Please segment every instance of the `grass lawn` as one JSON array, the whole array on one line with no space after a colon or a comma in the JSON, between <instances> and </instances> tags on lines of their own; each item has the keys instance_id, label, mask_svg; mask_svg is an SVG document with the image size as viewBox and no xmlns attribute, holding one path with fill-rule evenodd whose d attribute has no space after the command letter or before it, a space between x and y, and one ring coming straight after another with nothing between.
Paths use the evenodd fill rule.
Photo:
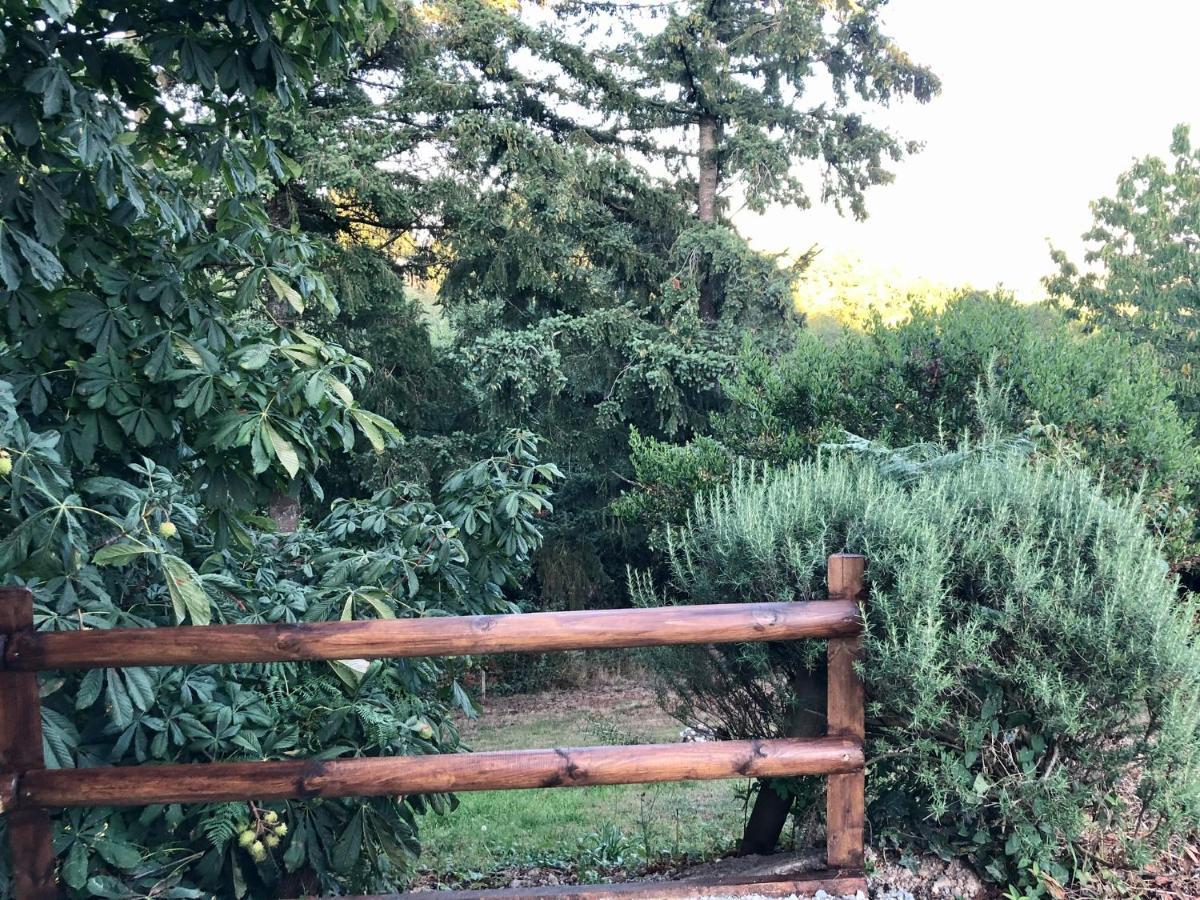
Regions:
<instances>
[{"instance_id":1,"label":"grass lawn","mask_svg":"<svg viewBox=\"0 0 1200 900\"><path fill-rule=\"evenodd\" d=\"M741 832L745 812L742 798L747 780L473 793L459 795L460 808L443 818L432 814L422 820L422 885L506 885L512 875L534 869L561 871L565 878L593 881L717 854L731 848ZM474 750L488 750L677 741L681 726L661 713L650 691L635 682L617 681L590 685L584 690L488 699L478 720L461 722L464 740Z\"/></svg>"}]
</instances>

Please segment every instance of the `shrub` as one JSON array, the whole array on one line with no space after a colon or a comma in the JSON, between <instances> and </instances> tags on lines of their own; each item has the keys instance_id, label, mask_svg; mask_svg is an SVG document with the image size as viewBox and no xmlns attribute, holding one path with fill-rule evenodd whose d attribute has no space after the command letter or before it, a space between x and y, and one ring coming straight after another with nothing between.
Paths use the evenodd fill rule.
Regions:
<instances>
[{"instance_id":1,"label":"shrub","mask_svg":"<svg viewBox=\"0 0 1200 900\"><path fill-rule=\"evenodd\" d=\"M727 482L732 471L733 456L728 449L711 437L701 436L681 446L643 435L635 428L630 429L630 458L635 482L641 489L624 493L612 505L612 513L627 525L645 527L682 521L693 502L695 496L717 484ZM662 528L651 528L648 545L658 550L662 542Z\"/></svg>"},{"instance_id":2,"label":"shrub","mask_svg":"<svg viewBox=\"0 0 1200 900\"><path fill-rule=\"evenodd\" d=\"M895 446L941 440L945 434L979 436L987 425L1011 433L1025 431L1035 438L1042 453L1076 458L1117 493L1143 492L1143 505L1156 531L1168 540L1167 556L1177 566L1188 567L1197 555L1193 496L1199 475L1197 442L1172 401L1172 389L1156 356L1120 335L1103 331L1084 334L1050 307L1020 305L1004 295L963 294L938 313L917 306L907 321L890 327L877 320L865 333L849 332L831 341L800 332L793 350L778 360L750 353L729 388L733 409L719 422L718 435L732 450L756 458L787 461L811 458L822 441L840 440L844 430Z\"/></svg>"},{"instance_id":3,"label":"shrub","mask_svg":"<svg viewBox=\"0 0 1200 900\"><path fill-rule=\"evenodd\" d=\"M697 499L686 527L669 529L669 578L634 575L633 588L640 603L788 601L822 598L827 554L844 550L867 554L870 592L866 660L870 818L875 832L923 839L965 856L995 880L1030 886L1039 870L1062 880L1094 824L1136 846L1195 823L1200 804L1197 764L1200 661L1192 602L1179 603L1176 584L1136 508L1105 498L1086 474L1006 453L963 452L923 467L903 466L912 476L901 481L866 459L822 459L763 474L742 466L729 483ZM739 737L780 734L793 713L793 686L818 661L821 647L809 643L660 650L651 655L682 721Z\"/></svg>"},{"instance_id":4,"label":"shrub","mask_svg":"<svg viewBox=\"0 0 1200 900\"><path fill-rule=\"evenodd\" d=\"M556 467L540 462L534 436L515 433L495 454L454 473L432 499L412 486L396 485L365 499L338 499L324 518L285 535L248 526L225 547L219 547L189 479L146 458L117 476L82 477L63 464L61 434L34 430L18 412L8 383L0 380L0 443L13 465L0 480L0 574L33 590L37 627L50 631L178 624L296 622L512 612L504 593L522 579L541 540L539 513L549 510L550 486L561 478ZM291 757L419 755L460 749L451 708L472 709L460 681L463 663L425 659L356 665L340 662L95 670L42 679L42 717L47 763L51 768ZM418 814L450 809L452 796L395 797L301 800L269 804L289 831L261 857L236 842L260 808L256 803L160 805L139 809L68 809L55 817L64 897L180 896L259 897L388 890L407 883L420 851ZM7 848L0 816L0 900L10 897Z\"/></svg>"}]
</instances>

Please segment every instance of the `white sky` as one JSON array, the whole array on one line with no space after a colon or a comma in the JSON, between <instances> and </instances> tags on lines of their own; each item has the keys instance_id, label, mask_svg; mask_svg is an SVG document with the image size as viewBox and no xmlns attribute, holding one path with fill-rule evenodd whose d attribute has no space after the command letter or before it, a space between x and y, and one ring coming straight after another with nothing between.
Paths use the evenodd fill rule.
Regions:
<instances>
[{"instance_id":1,"label":"white sky","mask_svg":"<svg viewBox=\"0 0 1200 900\"><path fill-rule=\"evenodd\" d=\"M1200 134L1200 0L1006 0L894 0L886 10L887 31L913 58L932 67L942 80L943 92L929 104L904 103L874 116L904 138L923 141L926 149L896 166L896 181L868 193L869 220L859 224L828 209L773 210L763 217L741 212L736 220L741 230L761 249L798 252L815 243L828 255L855 254L866 263L905 275L985 288L1001 284L1028 298L1043 294L1038 280L1051 270L1047 239L1079 259L1082 234L1090 225L1089 201L1112 193L1117 175L1139 156L1166 153L1174 124L1191 122L1195 140Z\"/></svg>"}]
</instances>

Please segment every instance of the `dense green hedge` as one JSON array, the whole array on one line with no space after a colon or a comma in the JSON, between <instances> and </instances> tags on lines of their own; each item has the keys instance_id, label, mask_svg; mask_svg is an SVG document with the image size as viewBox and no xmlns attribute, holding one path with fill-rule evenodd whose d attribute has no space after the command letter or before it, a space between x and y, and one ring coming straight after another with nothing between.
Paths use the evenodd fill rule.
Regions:
<instances>
[{"instance_id":1,"label":"dense green hedge","mask_svg":"<svg viewBox=\"0 0 1200 900\"><path fill-rule=\"evenodd\" d=\"M1031 886L1045 873L1066 879L1093 823L1122 839L1155 825L1157 839L1196 824L1199 805L1197 718L1200 713L1200 657L1191 602L1180 604L1176 583L1135 506L1106 499L1084 472L1043 461L1031 463L1015 453L967 451L943 458L903 480L885 473L905 468L836 457L760 474L743 466L730 483L697 498L686 526L668 531L669 575L635 575L634 592L642 603L700 603L821 598L828 554L845 550L867 554L870 592L867 656L870 819L875 833L924 837L965 856L996 881ZM681 719L738 737L780 732L792 714L793 679L804 677L821 648L805 643L663 650L652 655Z\"/></svg>"},{"instance_id":2,"label":"dense green hedge","mask_svg":"<svg viewBox=\"0 0 1200 900\"><path fill-rule=\"evenodd\" d=\"M1082 333L1052 308L1017 304L1004 295L967 294L935 312L916 307L907 321L890 327L882 323L829 340L801 331L792 350L779 360L752 352L729 388L733 410L719 422L718 435L732 450L751 457L782 461L810 458L822 441L840 441L846 431L896 447L980 433L987 428L1031 435L1042 453L1077 459L1116 492L1144 491L1143 504L1157 532L1166 536L1171 562L1187 568L1197 555L1192 504L1199 474L1197 442L1172 402L1172 387L1151 351L1133 346L1123 336L1105 332Z\"/></svg>"}]
</instances>

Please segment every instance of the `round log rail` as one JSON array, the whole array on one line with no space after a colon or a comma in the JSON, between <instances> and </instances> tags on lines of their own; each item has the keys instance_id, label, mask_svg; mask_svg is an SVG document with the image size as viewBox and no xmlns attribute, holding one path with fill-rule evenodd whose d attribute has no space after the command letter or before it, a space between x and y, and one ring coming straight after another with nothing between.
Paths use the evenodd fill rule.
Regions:
<instances>
[{"instance_id":1,"label":"round log rail","mask_svg":"<svg viewBox=\"0 0 1200 900\"><path fill-rule=\"evenodd\" d=\"M150 765L28 771L19 780L16 802L21 807L135 806L179 802L199 803L233 801L252 797L263 800L326 797L371 796L622 784L846 773L860 770L865 763L861 743L845 737L807 738L506 751L405 757L380 757L351 759Z\"/></svg>"},{"instance_id":2,"label":"round log rail","mask_svg":"<svg viewBox=\"0 0 1200 900\"><path fill-rule=\"evenodd\" d=\"M3 668L12 671L121 667L472 655L489 653L574 650L847 637L861 632L860 611L853 598L827 601L726 604L507 615L281 624L131 628L61 632L20 632L10 635L3 657Z\"/></svg>"}]
</instances>

